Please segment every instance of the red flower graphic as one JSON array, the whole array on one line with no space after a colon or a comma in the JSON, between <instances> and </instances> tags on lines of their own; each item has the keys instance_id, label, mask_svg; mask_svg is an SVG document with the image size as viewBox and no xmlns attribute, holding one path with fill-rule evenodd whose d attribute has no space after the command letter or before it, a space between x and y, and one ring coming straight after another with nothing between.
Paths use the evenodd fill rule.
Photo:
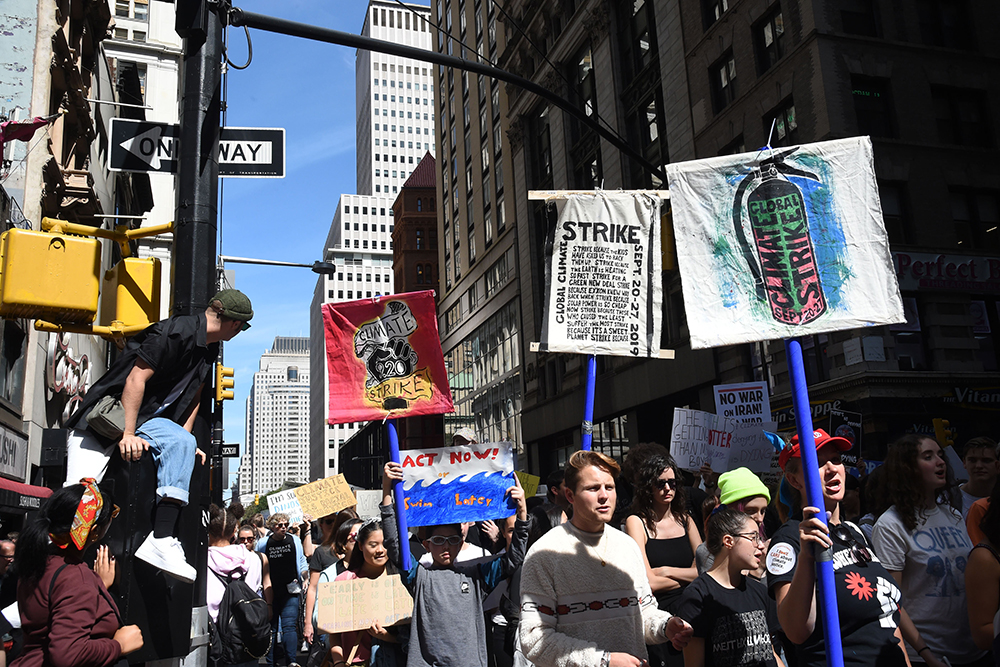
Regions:
<instances>
[{"instance_id":1,"label":"red flower graphic","mask_svg":"<svg viewBox=\"0 0 1000 667\"><path fill-rule=\"evenodd\" d=\"M860 600L871 600L874 590L869 582L861 575L855 572L849 572L846 577L846 582L848 590Z\"/></svg>"}]
</instances>

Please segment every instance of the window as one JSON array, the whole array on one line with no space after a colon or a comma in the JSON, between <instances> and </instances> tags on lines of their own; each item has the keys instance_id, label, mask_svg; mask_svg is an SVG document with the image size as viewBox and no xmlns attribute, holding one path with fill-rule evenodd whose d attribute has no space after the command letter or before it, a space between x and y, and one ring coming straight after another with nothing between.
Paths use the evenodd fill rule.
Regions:
<instances>
[{"instance_id":1,"label":"window","mask_svg":"<svg viewBox=\"0 0 1000 667\"><path fill-rule=\"evenodd\" d=\"M934 87L932 91L933 106L937 128L938 138L941 143L968 146L991 147L992 141L984 92L978 90L943 87Z\"/></svg>"},{"instance_id":2,"label":"window","mask_svg":"<svg viewBox=\"0 0 1000 667\"><path fill-rule=\"evenodd\" d=\"M880 181L878 184L884 223L890 244L902 244L907 242L908 212L905 184Z\"/></svg>"},{"instance_id":3,"label":"window","mask_svg":"<svg viewBox=\"0 0 1000 667\"><path fill-rule=\"evenodd\" d=\"M706 30L711 25L716 21L728 10L729 6L728 0L703 0L703 23Z\"/></svg>"},{"instance_id":4,"label":"window","mask_svg":"<svg viewBox=\"0 0 1000 667\"><path fill-rule=\"evenodd\" d=\"M424 249L424 234L423 230L415 230L415 249L420 250Z\"/></svg>"},{"instance_id":5,"label":"window","mask_svg":"<svg viewBox=\"0 0 1000 667\"><path fill-rule=\"evenodd\" d=\"M764 73L784 55L784 30L782 13L779 8L756 25L755 32L755 44L757 53L758 73Z\"/></svg>"},{"instance_id":6,"label":"window","mask_svg":"<svg viewBox=\"0 0 1000 667\"><path fill-rule=\"evenodd\" d=\"M841 0L842 9L840 13L844 33L870 37L880 37L880 28L873 0Z\"/></svg>"},{"instance_id":7,"label":"window","mask_svg":"<svg viewBox=\"0 0 1000 667\"><path fill-rule=\"evenodd\" d=\"M927 355L926 340L922 332L918 299L904 295L902 299L906 321L901 324L890 325L889 329L894 340L894 350L899 370L927 370Z\"/></svg>"},{"instance_id":8,"label":"window","mask_svg":"<svg viewBox=\"0 0 1000 667\"><path fill-rule=\"evenodd\" d=\"M739 154L745 152L745 142L742 134L741 134L721 148L718 153L719 156Z\"/></svg>"},{"instance_id":9,"label":"window","mask_svg":"<svg viewBox=\"0 0 1000 667\"><path fill-rule=\"evenodd\" d=\"M596 132L573 117L570 122L571 145L569 152L574 187L589 189L600 186L602 174L600 143ZM575 92L575 102L587 116L594 117L597 112L597 101L592 52L588 45L577 53L572 76Z\"/></svg>"},{"instance_id":10,"label":"window","mask_svg":"<svg viewBox=\"0 0 1000 667\"><path fill-rule=\"evenodd\" d=\"M970 50L975 48L974 32L971 28L967 0L917 0L917 15L922 43L934 46Z\"/></svg>"},{"instance_id":11,"label":"window","mask_svg":"<svg viewBox=\"0 0 1000 667\"><path fill-rule=\"evenodd\" d=\"M764 134L771 137L771 146L785 146L797 143L797 125L795 108L793 101L789 99L773 111L764 117ZM774 127L773 135L771 134L772 122Z\"/></svg>"},{"instance_id":12,"label":"window","mask_svg":"<svg viewBox=\"0 0 1000 667\"><path fill-rule=\"evenodd\" d=\"M736 73L735 60L731 49L714 65L710 69L710 79L712 91L713 109L715 113L719 113L731 102L735 99L735 81Z\"/></svg>"},{"instance_id":13,"label":"window","mask_svg":"<svg viewBox=\"0 0 1000 667\"><path fill-rule=\"evenodd\" d=\"M665 132L665 120L662 109L660 86L654 86L652 90L645 91L633 110L626 115L626 124L629 143L640 150L643 155L653 165L663 164L666 160L667 150ZM630 160L631 186L660 188L661 183L659 178L634 161Z\"/></svg>"},{"instance_id":14,"label":"window","mask_svg":"<svg viewBox=\"0 0 1000 667\"><path fill-rule=\"evenodd\" d=\"M889 92L888 80L859 76L851 76L851 84L853 101L860 135L868 135L874 137L894 137L893 128L892 107Z\"/></svg>"},{"instance_id":15,"label":"window","mask_svg":"<svg viewBox=\"0 0 1000 667\"><path fill-rule=\"evenodd\" d=\"M993 251L1000 250L1000 193L988 191L953 190L950 194L952 216L958 245L964 250L975 249Z\"/></svg>"},{"instance_id":16,"label":"window","mask_svg":"<svg viewBox=\"0 0 1000 667\"><path fill-rule=\"evenodd\" d=\"M533 137L532 141L528 142L530 173L530 182L535 189L549 189L552 185L552 158L549 125L549 110L546 106L530 120L530 130L527 136Z\"/></svg>"}]
</instances>

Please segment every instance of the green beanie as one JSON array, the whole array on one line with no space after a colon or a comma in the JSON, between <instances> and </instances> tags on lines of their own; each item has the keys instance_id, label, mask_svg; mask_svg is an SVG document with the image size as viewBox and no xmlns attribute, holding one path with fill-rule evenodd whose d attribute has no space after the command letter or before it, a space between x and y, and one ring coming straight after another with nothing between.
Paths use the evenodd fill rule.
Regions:
<instances>
[{"instance_id":1,"label":"green beanie","mask_svg":"<svg viewBox=\"0 0 1000 667\"><path fill-rule=\"evenodd\" d=\"M729 505L738 501L755 496L764 496L770 503L770 494L768 489L754 473L744 466L722 474L719 478L718 485L721 492L720 502L725 505Z\"/></svg>"}]
</instances>

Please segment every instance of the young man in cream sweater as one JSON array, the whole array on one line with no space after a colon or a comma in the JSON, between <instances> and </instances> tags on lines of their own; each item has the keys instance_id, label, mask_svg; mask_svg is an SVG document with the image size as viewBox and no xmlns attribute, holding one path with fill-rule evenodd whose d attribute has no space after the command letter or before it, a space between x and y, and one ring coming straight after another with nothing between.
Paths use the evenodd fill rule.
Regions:
<instances>
[{"instance_id":1,"label":"young man in cream sweater","mask_svg":"<svg viewBox=\"0 0 1000 667\"><path fill-rule=\"evenodd\" d=\"M639 667L648 663L646 645L671 641L678 650L688 643L692 633L692 627L681 619L658 609L646 576L644 563L636 542L620 531L606 525L614 513L616 501L615 480L621 468L614 460L597 452L579 451L572 456L566 469L564 489L573 510L572 520L550 530L533 546L523 564L521 583L521 617L519 631L522 652L536 667Z\"/></svg>"}]
</instances>

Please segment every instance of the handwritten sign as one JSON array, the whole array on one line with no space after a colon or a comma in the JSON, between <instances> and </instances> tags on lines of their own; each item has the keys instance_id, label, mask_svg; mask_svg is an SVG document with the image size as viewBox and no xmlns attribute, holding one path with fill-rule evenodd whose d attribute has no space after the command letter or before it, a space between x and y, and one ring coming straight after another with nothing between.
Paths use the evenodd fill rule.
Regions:
<instances>
[{"instance_id":1,"label":"handwritten sign","mask_svg":"<svg viewBox=\"0 0 1000 667\"><path fill-rule=\"evenodd\" d=\"M318 627L322 632L338 633L368 629L376 620L384 627L409 621L412 614L413 601L398 575L384 575L376 579L363 578L317 584Z\"/></svg>"},{"instance_id":2,"label":"handwritten sign","mask_svg":"<svg viewBox=\"0 0 1000 667\"><path fill-rule=\"evenodd\" d=\"M770 419L770 407L767 381L735 384L718 385L714 387L716 410L716 415L740 422L762 422Z\"/></svg>"},{"instance_id":3,"label":"handwritten sign","mask_svg":"<svg viewBox=\"0 0 1000 667\"><path fill-rule=\"evenodd\" d=\"M402 459L405 512L409 526L425 526L503 518L513 515L514 510L505 497L508 488L514 485L513 470L513 443L503 442L417 450L406 450L401 453Z\"/></svg>"},{"instance_id":4,"label":"handwritten sign","mask_svg":"<svg viewBox=\"0 0 1000 667\"><path fill-rule=\"evenodd\" d=\"M356 511L361 518L376 518L380 517L380 511L379 507L383 496L382 491L378 490L359 490L356 492L357 504Z\"/></svg>"},{"instance_id":5,"label":"handwritten sign","mask_svg":"<svg viewBox=\"0 0 1000 667\"><path fill-rule=\"evenodd\" d=\"M861 449L862 431L862 414L857 412L838 410L832 410L830 414L828 431L830 435L847 439L852 445L851 449L841 454L846 466L855 466L862 455Z\"/></svg>"},{"instance_id":6,"label":"handwritten sign","mask_svg":"<svg viewBox=\"0 0 1000 667\"><path fill-rule=\"evenodd\" d=\"M355 505L357 501L343 474L339 474L292 489L272 494L267 497L270 514L281 513L288 514L290 522L294 524L302 521L303 515L307 514L316 519Z\"/></svg>"},{"instance_id":7,"label":"handwritten sign","mask_svg":"<svg viewBox=\"0 0 1000 667\"><path fill-rule=\"evenodd\" d=\"M746 467L756 473L769 472L774 449L763 433L764 429L773 431L777 427L773 422L755 423L742 423L703 411L675 408L671 433L670 450L679 467L689 470L698 470L707 462L715 472L724 472L739 467Z\"/></svg>"},{"instance_id":8,"label":"handwritten sign","mask_svg":"<svg viewBox=\"0 0 1000 667\"><path fill-rule=\"evenodd\" d=\"M526 498L530 498L537 495L540 482L540 477L521 471L516 471L516 474L522 486Z\"/></svg>"}]
</instances>

